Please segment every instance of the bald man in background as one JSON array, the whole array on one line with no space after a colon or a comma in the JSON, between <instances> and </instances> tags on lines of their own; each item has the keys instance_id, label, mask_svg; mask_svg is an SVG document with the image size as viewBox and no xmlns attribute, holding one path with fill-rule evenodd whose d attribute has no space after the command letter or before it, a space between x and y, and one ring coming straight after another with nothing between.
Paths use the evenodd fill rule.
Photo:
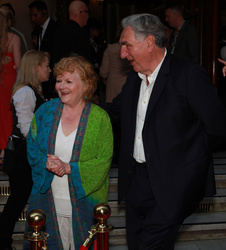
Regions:
<instances>
[{"instance_id":1,"label":"bald man in background","mask_svg":"<svg viewBox=\"0 0 226 250\"><path fill-rule=\"evenodd\" d=\"M84 57L90 61L91 55L91 48L89 40L89 35L87 31L84 27L86 26L89 16L89 12L87 6L84 2L75 0L69 6L69 19L67 23L61 28L57 31L53 40L53 49L52 54L54 63L58 62L61 58L69 56L74 54L78 54Z\"/></svg>"}]
</instances>

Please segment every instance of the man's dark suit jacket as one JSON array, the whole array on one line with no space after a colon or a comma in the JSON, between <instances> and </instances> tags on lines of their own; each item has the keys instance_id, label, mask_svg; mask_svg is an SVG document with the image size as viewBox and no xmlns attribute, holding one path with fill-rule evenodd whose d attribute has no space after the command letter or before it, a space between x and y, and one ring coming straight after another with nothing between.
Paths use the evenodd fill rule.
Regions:
<instances>
[{"instance_id":1,"label":"man's dark suit jacket","mask_svg":"<svg viewBox=\"0 0 226 250\"><path fill-rule=\"evenodd\" d=\"M166 219L172 223L179 223L192 213L204 196L206 181L209 170L211 175L211 181L214 181L213 169L209 169L210 166L211 154L207 140L207 134L218 136L226 135L226 112L221 102L218 97L216 89L209 79L204 69L198 64L193 64L170 55L167 55L161 67L155 82L148 106L142 134L146 160L151 187L158 204ZM141 80L136 72L131 71L123 88L121 93L113 100L113 103L107 103L103 108L107 110L113 122L121 118L121 140L119 170L119 181L118 188L119 202L123 199L128 189L133 173L133 154L137 107L140 89Z\"/></svg>"},{"instance_id":2,"label":"man's dark suit jacket","mask_svg":"<svg viewBox=\"0 0 226 250\"><path fill-rule=\"evenodd\" d=\"M89 35L86 29L80 27L79 24L74 21L70 20L69 20L67 24L60 28L55 35L53 42L53 48L52 52L53 58L54 63L59 61L62 57L67 57L73 54L78 54L86 58L86 59L90 60L91 52L91 46L89 40Z\"/></svg>"},{"instance_id":3,"label":"man's dark suit jacket","mask_svg":"<svg viewBox=\"0 0 226 250\"><path fill-rule=\"evenodd\" d=\"M178 36L176 42L174 53L174 55L184 59L187 60L191 61L195 63L199 63L200 61L200 43L199 34L195 27L190 24L191 23L185 22L182 27L178 34ZM172 45L173 31L168 49L170 53L172 49Z\"/></svg>"},{"instance_id":4,"label":"man's dark suit jacket","mask_svg":"<svg viewBox=\"0 0 226 250\"><path fill-rule=\"evenodd\" d=\"M59 24L53 20L51 19L50 19L49 23L42 39L40 49L42 51L49 52L51 54L53 38L55 33L59 28ZM38 42L39 44L39 40L38 38ZM39 49L39 45L38 43L38 47Z\"/></svg>"},{"instance_id":5,"label":"man's dark suit jacket","mask_svg":"<svg viewBox=\"0 0 226 250\"><path fill-rule=\"evenodd\" d=\"M38 44L36 49L41 51L48 52L50 55L50 68L53 69L53 62L52 57L53 59L52 49L52 45L54 36L57 31L60 27L60 25L56 22L54 20L50 19L50 20L47 27L43 37L41 41L41 45L39 50L39 37L37 40ZM45 82L42 83L42 86L44 97L48 99L52 98L57 97L57 95L55 89L55 81L53 78L53 72L51 72L50 76L49 81ZM40 27L34 32L39 35L40 31Z\"/></svg>"}]
</instances>

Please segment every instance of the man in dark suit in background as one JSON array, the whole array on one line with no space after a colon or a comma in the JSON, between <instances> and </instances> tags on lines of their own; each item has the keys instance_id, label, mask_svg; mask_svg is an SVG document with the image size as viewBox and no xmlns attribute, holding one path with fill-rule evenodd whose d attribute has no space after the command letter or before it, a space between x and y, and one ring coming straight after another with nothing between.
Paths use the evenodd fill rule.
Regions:
<instances>
[{"instance_id":1,"label":"man in dark suit in background","mask_svg":"<svg viewBox=\"0 0 226 250\"><path fill-rule=\"evenodd\" d=\"M213 185L214 181L212 158L208 136L217 137L226 136L226 111L218 97L217 91L208 77L206 72L201 66L171 55L165 48L166 37L164 27L157 16L149 14L137 14L123 19L122 23L123 29L120 40L121 46L121 57L129 60L134 69L129 74L121 92L111 103L103 104L102 107L107 110L113 122L121 119L121 142L120 149L118 194L119 202L125 197L126 209L126 220L127 240L129 249L162 250L173 250L178 230L186 217L192 213L206 194L206 186Z\"/></svg>"},{"instance_id":2,"label":"man in dark suit in background","mask_svg":"<svg viewBox=\"0 0 226 250\"><path fill-rule=\"evenodd\" d=\"M91 60L91 46L89 40L89 35L88 31L84 27L86 26L89 16L89 12L87 6L84 2L76 0L71 2L69 6L69 19L67 23L56 32L55 37L53 44L53 51L52 49L53 59L54 63L58 62L61 58L69 56L73 54L78 54L84 57L89 60Z\"/></svg>"},{"instance_id":3,"label":"man in dark suit in background","mask_svg":"<svg viewBox=\"0 0 226 250\"><path fill-rule=\"evenodd\" d=\"M200 61L200 43L199 34L196 28L184 19L183 15L183 11L181 7L177 5L173 4L172 5L168 5L165 10L165 20L169 25L171 27L174 29L171 36L170 41L168 48L169 53L174 54L174 55L184 59L189 60L195 63L199 63Z\"/></svg>"},{"instance_id":4,"label":"man in dark suit in background","mask_svg":"<svg viewBox=\"0 0 226 250\"><path fill-rule=\"evenodd\" d=\"M40 0L41 1L33 1L33 2L29 4L30 13L32 22L36 25L36 34L38 35L37 40L37 50L45 51L50 53L51 51L52 40L55 33L58 28L59 28L59 24L55 21L49 17L46 3L45 2Z\"/></svg>"},{"instance_id":5,"label":"man in dark suit in background","mask_svg":"<svg viewBox=\"0 0 226 250\"><path fill-rule=\"evenodd\" d=\"M46 3L44 1L38 0L40 1L34 1L28 5L32 22L36 25L36 29L33 31L33 35L36 35L37 39L36 49L42 51L48 52L50 55L50 67L52 70L53 66L53 62L52 60L53 56L51 52L52 52L52 48L51 47L53 42L53 38L55 33L58 29L59 28L59 24L55 21L49 17ZM42 84L44 95L47 99L49 99L55 96L56 96L54 80L53 80L52 76L51 76L49 81Z\"/></svg>"}]
</instances>

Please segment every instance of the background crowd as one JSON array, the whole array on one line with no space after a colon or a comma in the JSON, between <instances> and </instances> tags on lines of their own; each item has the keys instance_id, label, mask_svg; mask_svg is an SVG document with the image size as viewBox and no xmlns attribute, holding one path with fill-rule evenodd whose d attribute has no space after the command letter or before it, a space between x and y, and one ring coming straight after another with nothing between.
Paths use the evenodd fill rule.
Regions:
<instances>
[{"instance_id":1,"label":"background crowd","mask_svg":"<svg viewBox=\"0 0 226 250\"><path fill-rule=\"evenodd\" d=\"M152 249L155 245L163 249L173 249L177 232L182 222L193 210L204 195L213 195L215 191L209 145L203 143L206 139L206 129L209 134L218 136L225 135L225 129L221 127L225 122L224 109L209 79L200 65L200 38L197 29L184 18L183 9L177 5L166 5L163 23L155 16L146 14L136 15L124 19L117 32L114 43L106 45L100 37L102 30L101 24L95 19L89 17L89 7L81 0L72 1L68 7L68 20L62 27L49 16L46 2L37 0L28 5L31 19L35 27L31 35L33 48L29 50L24 35L13 27L15 12L11 3L0 5L0 150L0 166L9 176L11 193L0 219L0 250L12 248L12 236L15 223L30 196L28 212L37 207L43 209L47 215L47 230L51 235L48 241L49 249L78 249L87 237L86 233L94 223L92 209L97 203L107 202L108 174L112 159L120 167L119 176L119 199L126 198L127 228L127 241L130 249ZM181 165L188 165L186 172L191 175L192 186L196 182L196 190L190 188L191 181L172 185L172 178L183 180L183 174L178 173ZM167 212L162 209L162 199L167 192L169 198L176 193L178 201ZM160 98L160 80L156 85L158 73L164 82L167 77L170 82ZM223 76L226 76L226 65L223 46L220 61L223 65ZM213 125L208 115L205 111L207 106L219 127ZM164 178L154 167L156 163L165 174ZM203 154L203 159L197 159L196 149ZM187 74L193 82L186 87ZM174 176L169 176L169 166L173 168ZM202 165L202 170L197 174L194 169ZM158 230L152 227L153 218L158 226ZM185 191L188 200L180 201ZM149 25L141 27L140 22L145 21ZM152 120L148 120L151 116L149 112L153 107ZM154 150L156 158L149 158ZM179 185L183 186L181 193L177 190ZM159 98L156 110L154 102ZM191 166L188 161L198 162ZM139 207L140 201L147 206ZM163 112L167 105L168 114ZM165 188L159 189L159 182ZM164 216L158 212L161 207ZM163 125L168 124L167 132ZM206 192L206 179L209 185ZM201 91L206 88L205 96ZM167 137L170 143L164 142ZM138 82L141 89L136 88ZM171 93L179 93L176 97ZM140 140L145 135L146 139ZM156 175L155 181L152 174ZM25 249L30 247L25 244Z\"/></svg>"}]
</instances>

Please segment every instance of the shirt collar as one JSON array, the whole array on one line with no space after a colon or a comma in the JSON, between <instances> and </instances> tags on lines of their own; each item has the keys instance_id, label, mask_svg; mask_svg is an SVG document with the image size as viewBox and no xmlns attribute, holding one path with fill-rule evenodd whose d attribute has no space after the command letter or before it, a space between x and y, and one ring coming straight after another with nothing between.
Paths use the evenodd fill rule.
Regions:
<instances>
[{"instance_id":1,"label":"shirt collar","mask_svg":"<svg viewBox=\"0 0 226 250\"><path fill-rule=\"evenodd\" d=\"M40 26L45 30L46 30L50 20L50 17L48 17L48 18L44 24Z\"/></svg>"},{"instance_id":2,"label":"shirt collar","mask_svg":"<svg viewBox=\"0 0 226 250\"><path fill-rule=\"evenodd\" d=\"M165 47L165 51L163 59L161 61L152 74L148 76L148 80L150 83L156 80L156 78L163 62L167 53L167 49ZM138 71L138 75L142 80L146 82L146 75L139 72Z\"/></svg>"}]
</instances>

